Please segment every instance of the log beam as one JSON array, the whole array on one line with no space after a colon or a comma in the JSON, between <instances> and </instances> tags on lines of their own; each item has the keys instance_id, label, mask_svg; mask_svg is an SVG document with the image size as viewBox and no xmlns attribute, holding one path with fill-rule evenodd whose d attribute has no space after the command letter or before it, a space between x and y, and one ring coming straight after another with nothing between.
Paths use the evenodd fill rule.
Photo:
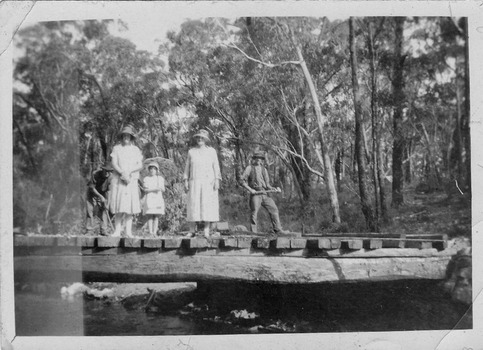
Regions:
<instances>
[{"instance_id":1,"label":"log beam","mask_svg":"<svg viewBox=\"0 0 483 350\"><path fill-rule=\"evenodd\" d=\"M323 259L297 258L281 256L253 256L249 258L240 256L207 256L195 254L180 257L172 250L161 254L140 254L73 256L22 256L14 258L15 276L16 280L26 278L51 279L57 276L76 276L84 281L125 282L174 282L227 280L234 281L278 283L314 283L348 281L377 281L403 279L444 279L450 256L416 257L358 258L327 258Z\"/></svg>"}]
</instances>

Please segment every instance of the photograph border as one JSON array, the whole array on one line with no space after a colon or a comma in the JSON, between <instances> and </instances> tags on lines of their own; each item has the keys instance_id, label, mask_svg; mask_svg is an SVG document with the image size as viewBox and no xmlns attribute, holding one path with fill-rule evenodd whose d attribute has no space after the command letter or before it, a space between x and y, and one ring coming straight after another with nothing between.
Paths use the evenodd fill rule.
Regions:
<instances>
[{"instance_id":1,"label":"photograph border","mask_svg":"<svg viewBox=\"0 0 483 350\"><path fill-rule=\"evenodd\" d=\"M437 1L238 1L200 2L166 1L114 2L52 1L26 2L6 1L0 4L0 180L2 186L0 209L0 301L1 349L130 349L134 348L151 349L293 349L297 348L316 349L483 349L483 334L482 319L483 299L481 295L483 280L481 274L483 243L481 236L483 216L483 182L477 180L483 177L483 150L478 136L483 134L483 58L483 2L469 1L443 2ZM72 337L68 336L57 337L47 336L37 337L15 336L15 323L13 268L12 116L13 38L20 25L42 21L62 20L111 19L121 19L127 13L142 15L144 11L164 11L185 17L298 16L354 15L358 17L373 16L468 16L471 112L470 121L471 128L472 218L473 304L473 330L467 330L328 333L233 335L132 336L99 337L95 336Z\"/></svg>"}]
</instances>

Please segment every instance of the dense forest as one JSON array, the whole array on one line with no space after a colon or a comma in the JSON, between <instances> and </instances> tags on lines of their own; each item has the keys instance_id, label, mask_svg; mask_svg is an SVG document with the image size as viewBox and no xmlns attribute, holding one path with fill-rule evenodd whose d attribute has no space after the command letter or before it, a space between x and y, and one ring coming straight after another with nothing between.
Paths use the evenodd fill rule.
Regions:
<instances>
[{"instance_id":1,"label":"dense forest","mask_svg":"<svg viewBox=\"0 0 483 350\"><path fill-rule=\"evenodd\" d=\"M13 109L14 162L14 226L33 232L74 232L82 227L86 184L93 171L106 162L123 126L130 124L138 131L137 143L145 158L160 157L167 159L163 174L167 181L166 203L168 208L160 228L170 232L183 229L186 197L180 180L192 134L202 127L210 131L213 147L217 150L222 174L220 197L222 219L233 225L248 223L247 195L237 182L253 151L267 151L267 167L274 184L284 191L277 197L284 226L293 231L350 230L381 231L391 222L394 210L406 206L406 189L411 188L422 192L471 193L467 18L438 18L372 17L330 21L326 18L253 18L219 19L186 20L176 32L169 32L155 54L137 49L133 42L110 34L111 21L81 21L45 22L19 30L15 38Z\"/></svg>"}]
</instances>

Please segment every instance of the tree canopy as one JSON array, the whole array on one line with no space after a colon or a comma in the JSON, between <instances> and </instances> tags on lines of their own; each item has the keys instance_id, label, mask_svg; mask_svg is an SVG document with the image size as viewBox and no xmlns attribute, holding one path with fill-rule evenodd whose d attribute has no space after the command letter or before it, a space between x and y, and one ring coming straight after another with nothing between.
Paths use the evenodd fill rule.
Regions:
<instances>
[{"instance_id":1,"label":"tree canopy","mask_svg":"<svg viewBox=\"0 0 483 350\"><path fill-rule=\"evenodd\" d=\"M303 222L310 215L321 217L339 226L351 227L349 217L338 211L349 204L339 198L346 192L353 194L364 214L367 230L379 230L382 222L390 219L387 205L404 205L403 188L411 183L422 184L426 190L442 189L455 182L461 191L469 190L470 178L468 62L466 20L446 17L403 18L370 17L331 21L326 18L253 18L210 18L185 21L178 30L167 34L157 53L138 50L133 42L110 34L110 21L73 21L40 23L19 31L15 38L16 52L14 76L14 187L15 225L29 228L48 227L56 223L79 223L82 218L82 202L86 182L94 170L107 161L122 127L130 123L138 132L137 142L145 158L160 156L171 160L175 166L168 174L167 214L162 227L167 230L180 229L184 219L184 195L179 182L191 137L198 128L207 128L212 134L212 146L218 151L222 173L222 206L243 193L237 182L253 151L268 151L268 170L275 184L281 186ZM321 208L329 202L330 212Z\"/></svg>"}]
</instances>

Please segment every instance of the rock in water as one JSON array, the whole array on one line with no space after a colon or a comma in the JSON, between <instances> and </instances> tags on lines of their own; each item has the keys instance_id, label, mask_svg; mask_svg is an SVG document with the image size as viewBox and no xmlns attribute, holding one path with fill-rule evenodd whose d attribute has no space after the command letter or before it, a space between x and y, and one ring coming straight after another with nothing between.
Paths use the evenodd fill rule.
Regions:
<instances>
[{"instance_id":1,"label":"rock in water","mask_svg":"<svg viewBox=\"0 0 483 350\"><path fill-rule=\"evenodd\" d=\"M471 248L463 248L453 257L448 265L447 272L447 278L443 285L444 290L450 294L453 300L469 305L472 303L472 269Z\"/></svg>"}]
</instances>

